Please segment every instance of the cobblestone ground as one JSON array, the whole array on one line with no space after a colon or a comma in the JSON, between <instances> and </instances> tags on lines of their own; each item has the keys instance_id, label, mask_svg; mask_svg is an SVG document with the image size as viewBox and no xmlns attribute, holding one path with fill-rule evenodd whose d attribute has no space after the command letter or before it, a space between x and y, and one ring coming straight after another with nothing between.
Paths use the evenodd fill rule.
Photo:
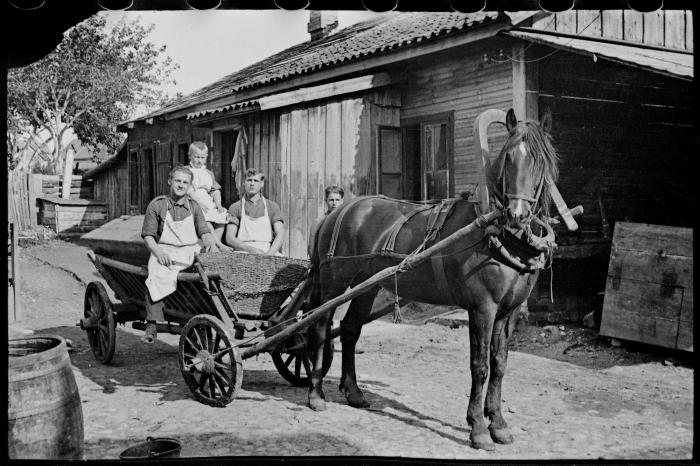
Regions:
<instances>
[{"instance_id":1,"label":"cobblestone ground","mask_svg":"<svg viewBox=\"0 0 700 466\"><path fill-rule=\"evenodd\" d=\"M650 363L597 370L511 351L503 390L504 412L516 438L514 445L498 445L495 452L478 451L469 447L466 414L470 378L468 368L468 329L452 329L437 325L397 325L379 320L367 326L360 341L365 352L357 355L358 378L372 408L363 411L349 407L337 389L340 367L339 352L324 385L329 410L317 414L306 407L306 389L291 387L277 372L270 357L265 354L244 361L243 388L235 400L225 408L208 407L193 400L180 374L177 362L177 336L165 335L153 346L141 345L138 331L119 326L114 362L106 367L94 361L83 332L73 325L81 317L84 285L65 273L22 254L21 295L26 313L19 325L46 333L55 333L73 341L71 356L83 406L85 434L85 454L87 459L115 459L124 449L149 437L175 437L183 443L182 457L257 455L353 455L461 459L691 459L693 443L693 369Z\"/></svg>"}]
</instances>

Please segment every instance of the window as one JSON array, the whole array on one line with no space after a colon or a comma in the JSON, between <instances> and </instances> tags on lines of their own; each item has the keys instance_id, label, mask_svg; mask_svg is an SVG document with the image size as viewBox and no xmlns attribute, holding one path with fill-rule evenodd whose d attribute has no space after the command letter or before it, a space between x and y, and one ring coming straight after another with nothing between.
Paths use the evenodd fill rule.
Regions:
<instances>
[{"instance_id":1,"label":"window","mask_svg":"<svg viewBox=\"0 0 700 466\"><path fill-rule=\"evenodd\" d=\"M453 113L441 114L401 120L401 128L403 132L404 184L404 198L418 200L427 200L444 199L454 196L453 153Z\"/></svg>"},{"instance_id":2,"label":"window","mask_svg":"<svg viewBox=\"0 0 700 466\"><path fill-rule=\"evenodd\" d=\"M404 182L401 143L401 128L381 126L378 129L379 178L379 193L383 194L389 197L400 199L404 197L403 186Z\"/></svg>"},{"instance_id":3,"label":"window","mask_svg":"<svg viewBox=\"0 0 700 466\"><path fill-rule=\"evenodd\" d=\"M447 136L448 132L446 123L430 123L422 125L422 132L423 136L422 143L422 190L424 199L443 199L450 197L450 178L447 148Z\"/></svg>"}]
</instances>

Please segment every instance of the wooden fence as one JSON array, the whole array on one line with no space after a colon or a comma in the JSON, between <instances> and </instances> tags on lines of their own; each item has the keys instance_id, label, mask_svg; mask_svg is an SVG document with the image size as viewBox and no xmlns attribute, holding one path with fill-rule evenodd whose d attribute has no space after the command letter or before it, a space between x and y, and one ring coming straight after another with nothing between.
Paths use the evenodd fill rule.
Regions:
<instances>
[{"instance_id":1,"label":"wooden fence","mask_svg":"<svg viewBox=\"0 0 700 466\"><path fill-rule=\"evenodd\" d=\"M46 196L60 196L62 185L62 177L55 175L31 174L16 172L11 172L8 176L8 218L14 222L18 230L27 229L37 225L38 223L37 197ZM93 195L92 180L84 180L80 175L73 175L71 185L71 199L91 199Z\"/></svg>"}]
</instances>

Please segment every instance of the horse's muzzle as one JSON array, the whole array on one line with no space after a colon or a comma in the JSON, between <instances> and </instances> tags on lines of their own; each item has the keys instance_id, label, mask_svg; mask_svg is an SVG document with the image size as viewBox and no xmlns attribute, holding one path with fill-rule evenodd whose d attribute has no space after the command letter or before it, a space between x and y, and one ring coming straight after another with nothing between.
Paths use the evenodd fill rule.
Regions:
<instances>
[{"instance_id":1,"label":"horse's muzzle","mask_svg":"<svg viewBox=\"0 0 700 466\"><path fill-rule=\"evenodd\" d=\"M514 227L520 225L522 221L530 217L531 213L530 206L528 202L522 199L511 199L508 203L506 210L506 214L507 222L508 226Z\"/></svg>"}]
</instances>

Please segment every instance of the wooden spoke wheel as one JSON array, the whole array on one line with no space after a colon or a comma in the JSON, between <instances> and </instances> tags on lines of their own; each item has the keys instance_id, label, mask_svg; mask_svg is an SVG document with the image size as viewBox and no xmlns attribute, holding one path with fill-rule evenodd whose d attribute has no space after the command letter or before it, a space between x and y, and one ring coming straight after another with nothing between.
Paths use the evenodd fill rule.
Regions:
<instances>
[{"instance_id":1,"label":"wooden spoke wheel","mask_svg":"<svg viewBox=\"0 0 700 466\"><path fill-rule=\"evenodd\" d=\"M282 346L278 348L282 351L275 350L270 353L275 366L282 377L294 386L303 387L309 386L312 366L306 348L307 344L305 334L295 334ZM334 350L334 339L329 339L324 347L322 369L322 375L324 378L330 369L332 363Z\"/></svg>"},{"instance_id":2,"label":"wooden spoke wheel","mask_svg":"<svg viewBox=\"0 0 700 466\"><path fill-rule=\"evenodd\" d=\"M103 284L99 282L90 282L86 290L84 302L84 317L86 321L91 321L92 325L85 328L89 344L93 354L96 360L104 364L110 363L114 355L116 344L116 333L114 316L110 299Z\"/></svg>"},{"instance_id":3,"label":"wooden spoke wheel","mask_svg":"<svg viewBox=\"0 0 700 466\"><path fill-rule=\"evenodd\" d=\"M193 317L186 324L180 337L179 344L179 363L182 374L186 383L197 401L210 406L224 407L234 399L242 384L243 371L242 360L239 353L233 346L233 339L220 320L214 316L202 314Z\"/></svg>"}]
</instances>

